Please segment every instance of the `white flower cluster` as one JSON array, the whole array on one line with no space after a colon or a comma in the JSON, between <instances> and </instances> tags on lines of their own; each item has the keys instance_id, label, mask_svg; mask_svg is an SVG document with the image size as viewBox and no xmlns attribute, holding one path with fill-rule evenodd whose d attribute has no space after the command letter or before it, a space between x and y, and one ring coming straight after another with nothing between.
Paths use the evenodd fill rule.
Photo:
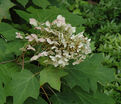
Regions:
<instances>
[{"instance_id":1,"label":"white flower cluster","mask_svg":"<svg viewBox=\"0 0 121 104\"><path fill-rule=\"evenodd\" d=\"M27 51L31 50L35 52L34 56L32 58L31 56L31 61L36 60L42 57L48 57L48 59L44 61L49 64L53 64L56 68L58 66L63 67L69 64L69 60L73 59L74 60L73 65L78 64L83 61L86 57L87 54L91 53L90 43L90 39L87 39L89 38L83 36L83 32L79 33L76 35L75 36L76 28L71 26L71 24L67 24L65 21L65 18L60 15L58 15L56 20L54 20L51 24L49 21L45 21L47 22L41 24L33 18L30 19L30 24L34 26L36 30L40 31L40 34L31 34L24 37L18 33L17 34L16 38L24 39L28 40L28 45L25 46L27 47L22 48L22 50ZM42 51L40 51L37 47L38 45L38 48L41 44Z\"/></svg>"}]
</instances>

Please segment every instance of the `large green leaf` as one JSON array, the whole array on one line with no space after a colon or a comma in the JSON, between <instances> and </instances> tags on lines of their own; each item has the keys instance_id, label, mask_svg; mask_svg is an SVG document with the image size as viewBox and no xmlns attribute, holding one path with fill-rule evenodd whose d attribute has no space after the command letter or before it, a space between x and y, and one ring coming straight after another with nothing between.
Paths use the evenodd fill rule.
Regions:
<instances>
[{"instance_id":1,"label":"large green leaf","mask_svg":"<svg viewBox=\"0 0 121 104\"><path fill-rule=\"evenodd\" d=\"M78 65L72 66L74 65L67 66L67 68L66 68L68 73L69 73L65 78L66 81L71 88L73 88L75 86L80 86L83 90L88 91L89 91L90 88L91 90L96 91L97 89L97 82L101 82L103 84L113 81L115 79L114 76L114 70L109 68L104 67L101 63L103 59L102 60L102 55L100 54L95 54L94 56L87 60L86 60Z\"/></svg>"},{"instance_id":2,"label":"large green leaf","mask_svg":"<svg viewBox=\"0 0 121 104\"><path fill-rule=\"evenodd\" d=\"M24 7L25 7L29 0L16 0Z\"/></svg>"},{"instance_id":3,"label":"large green leaf","mask_svg":"<svg viewBox=\"0 0 121 104\"><path fill-rule=\"evenodd\" d=\"M75 26L82 25L84 22L84 20L81 16L75 15L69 12L65 9L61 9L54 7L52 7L48 9L36 9L32 7L30 7L26 10L30 12L30 13L24 11L18 10L16 10L17 14L24 19L29 22L29 18L34 18L38 20L40 22L44 22L48 20L52 21L52 20L56 19L57 15L59 15L59 14L65 17L67 22L70 23Z\"/></svg>"},{"instance_id":4,"label":"large green leaf","mask_svg":"<svg viewBox=\"0 0 121 104\"><path fill-rule=\"evenodd\" d=\"M4 104L6 101L6 97L5 90L3 86L3 84L0 79L0 104Z\"/></svg>"},{"instance_id":5,"label":"large green leaf","mask_svg":"<svg viewBox=\"0 0 121 104\"><path fill-rule=\"evenodd\" d=\"M37 100L30 98L27 99L24 104L48 104L43 98L39 97Z\"/></svg>"},{"instance_id":6,"label":"large green leaf","mask_svg":"<svg viewBox=\"0 0 121 104\"><path fill-rule=\"evenodd\" d=\"M84 91L80 88L78 87L74 87L76 88L71 89L68 87L64 86L64 90L61 91L63 92L60 92L55 95L51 97L51 100L53 104L114 104L114 102L112 98L107 96L108 95L106 95L102 93L96 92L95 94L91 93L88 93Z\"/></svg>"},{"instance_id":7,"label":"large green leaf","mask_svg":"<svg viewBox=\"0 0 121 104\"><path fill-rule=\"evenodd\" d=\"M4 63L5 64L0 64L0 79L3 83L4 82L5 85L9 84L7 83L10 82L11 79L13 75L20 67L19 67L15 64L11 62L6 63L8 62Z\"/></svg>"},{"instance_id":8,"label":"large green leaf","mask_svg":"<svg viewBox=\"0 0 121 104\"><path fill-rule=\"evenodd\" d=\"M40 7L45 8L49 5L51 4L47 1L49 0L32 0L34 4Z\"/></svg>"},{"instance_id":9,"label":"large green leaf","mask_svg":"<svg viewBox=\"0 0 121 104\"><path fill-rule=\"evenodd\" d=\"M39 94L39 90L40 86L39 87L39 82L36 78L31 72L27 70L24 70L15 74L11 83L11 92L13 96L13 104L23 104L23 103L28 97L32 97L36 99L37 99Z\"/></svg>"},{"instance_id":10,"label":"large green leaf","mask_svg":"<svg viewBox=\"0 0 121 104\"><path fill-rule=\"evenodd\" d=\"M11 63L7 63L5 64L0 64L0 104L4 104L6 101L6 96L12 95L8 92L10 92L9 87L9 82L11 81L12 75L20 68L15 65L16 64Z\"/></svg>"},{"instance_id":11,"label":"large green leaf","mask_svg":"<svg viewBox=\"0 0 121 104\"><path fill-rule=\"evenodd\" d=\"M19 31L17 30L10 25L6 23L0 23L0 34L1 34L9 41L10 40L14 40L16 38L16 34L15 33Z\"/></svg>"},{"instance_id":12,"label":"large green leaf","mask_svg":"<svg viewBox=\"0 0 121 104\"><path fill-rule=\"evenodd\" d=\"M68 74L61 69L56 69L53 67L48 67L44 69L40 72L40 84L41 86L46 83L47 83L53 88L59 91L60 91L61 83L60 78Z\"/></svg>"},{"instance_id":13,"label":"large green leaf","mask_svg":"<svg viewBox=\"0 0 121 104\"><path fill-rule=\"evenodd\" d=\"M57 93L57 94L52 96L51 99L52 103L55 104L82 104L82 102L76 94L74 93L73 92L71 89L64 86L64 90L65 88L64 92L62 89L62 92Z\"/></svg>"},{"instance_id":14,"label":"large green leaf","mask_svg":"<svg viewBox=\"0 0 121 104\"><path fill-rule=\"evenodd\" d=\"M13 56L18 55L20 55L22 52L20 50L21 47L22 49L24 42L20 40L16 40L8 42L7 42L2 39L0 39L0 61L4 61L8 60L6 61L16 58Z\"/></svg>"},{"instance_id":15,"label":"large green leaf","mask_svg":"<svg viewBox=\"0 0 121 104\"><path fill-rule=\"evenodd\" d=\"M15 5L9 0L0 0L0 21L2 18L6 19L10 19L10 16L9 9Z\"/></svg>"},{"instance_id":16,"label":"large green leaf","mask_svg":"<svg viewBox=\"0 0 121 104\"><path fill-rule=\"evenodd\" d=\"M78 87L76 87L76 89L75 87L73 91L75 92L82 102L82 104L115 104L114 100L110 97L106 95L103 93L101 93L97 92L93 94L94 93L88 93L83 91Z\"/></svg>"},{"instance_id":17,"label":"large green leaf","mask_svg":"<svg viewBox=\"0 0 121 104\"><path fill-rule=\"evenodd\" d=\"M69 71L68 69L68 75L63 78L67 81L67 82L70 87L73 88L73 87L78 85L79 86L84 90L88 92L89 92L90 88L90 85L88 80L88 76L84 74L84 73L77 70L70 69Z\"/></svg>"}]
</instances>

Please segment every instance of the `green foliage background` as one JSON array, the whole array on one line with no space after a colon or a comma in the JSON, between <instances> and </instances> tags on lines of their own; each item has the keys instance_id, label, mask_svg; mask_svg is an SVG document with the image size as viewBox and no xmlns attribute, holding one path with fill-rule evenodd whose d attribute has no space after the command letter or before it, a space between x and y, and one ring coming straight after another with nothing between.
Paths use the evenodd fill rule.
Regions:
<instances>
[{"instance_id":1,"label":"green foliage background","mask_svg":"<svg viewBox=\"0 0 121 104\"><path fill-rule=\"evenodd\" d=\"M120 19L120 15L121 4L120 0L101 0L99 4L93 5L85 1L79 0L24 0L0 0L0 55L0 104L63 104L121 104L121 74L120 70L121 68L121 61L120 63L121 55L121 35L120 26L121 28ZM29 24L29 18L34 18L41 22L45 22L47 20L52 21L60 14L65 17L67 22L77 27L77 32L85 30L85 35L92 39L91 47L93 51L91 55L83 62L78 65L72 66L71 63L63 69L56 68L52 66L47 66L43 65L37 66L38 62L28 62L27 55L25 59L24 70L22 70L22 58L20 58L20 64L18 58L23 55L19 49L24 45L24 42L15 38L16 35L15 32L27 33L34 33L31 26Z\"/></svg>"}]
</instances>

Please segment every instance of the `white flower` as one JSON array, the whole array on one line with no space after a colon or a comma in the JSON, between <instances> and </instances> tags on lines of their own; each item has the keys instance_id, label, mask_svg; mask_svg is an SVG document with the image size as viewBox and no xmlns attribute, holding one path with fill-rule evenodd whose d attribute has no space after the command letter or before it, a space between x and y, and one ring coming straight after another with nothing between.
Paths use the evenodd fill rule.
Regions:
<instances>
[{"instance_id":1,"label":"white flower","mask_svg":"<svg viewBox=\"0 0 121 104\"><path fill-rule=\"evenodd\" d=\"M47 38L47 42L50 44L52 44L54 43L50 40L52 39Z\"/></svg>"},{"instance_id":2,"label":"white flower","mask_svg":"<svg viewBox=\"0 0 121 104\"><path fill-rule=\"evenodd\" d=\"M56 57L61 58L62 56L58 54L54 57Z\"/></svg>"},{"instance_id":3,"label":"white flower","mask_svg":"<svg viewBox=\"0 0 121 104\"><path fill-rule=\"evenodd\" d=\"M24 51L26 51L26 48L22 47L24 48L20 48L19 50Z\"/></svg>"},{"instance_id":4,"label":"white flower","mask_svg":"<svg viewBox=\"0 0 121 104\"><path fill-rule=\"evenodd\" d=\"M74 65L79 64L79 61L76 61L72 63Z\"/></svg>"},{"instance_id":5,"label":"white flower","mask_svg":"<svg viewBox=\"0 0 121 104\"><path fill-rule=\"evenodd\" d=\"M65 25L65 18L60 15L58 15L56 20L53 21L52 24L56 24L58 26L56 27L60 27L64 25Z\"/></svg>"},{"instance_id":6,"label":"white flower","mask_svg":"<svg viewBox=\"0 0 121 104\"><path fill-rule=\"evenodd\" d=\"M49 27L50 27L50 22L48 21L46 21L45 25Z\"/></svg>"},{"instance_id":7,"label":"white flower","mask_svg":"<svg viewBox=\"0 0 121 104\"><path fill-rule=\"evenodd\" d=\"M33 56L30 60L33 61L38 59L39 58L38 55Z\"/></svg>"},{"instance_id":8,"label":"white flower","mask_svg":"<svg viewBox=\"0 0 121 104\"><path fill-rule=\"evenodd\" d=\"M76 27L72 27L71 29L73 34L74 33L76 32Z\"/></svg>"},{"instance_id":9,"label":"white flower","mask_svg":"<svg viewBox=\"0 0 121 104\"><path fill-rule=\"evenodd\" d=\"M38 36L35 34L31 34L31 36L36 40L34 41L38 42Z\"/></svg>"},{"instance_id":10,"label":"white flower","mask_svg":"<svg viewBox=\"0 0 121 104\"><path fill-rule=\"evenodd\" d=\"M56 48L58 47L55 46L51 47L51 49L58 49Z\"/></svg>"},{"instance_id":11,"label":"white flower","mask_svg":"<svg viewBox=\"0 0 121 104\"><path fill-rule=\"evenodd\" d=\"M38 41L41 42L45 42L45 39L43 38L39 38Z\"/></svg>"},{"instance_id":12,"label":"white flower","mask_svg":"<svg viewBox=\"0 0 121 104\"><path fill-rule=\"evenodd\" d=\"M83 47L83 44L81 42L78 47L79 48Z\"/></svg>"},{"instance_id":13,"label":"white flower","mask_svg":"<svg viewBox=\"0 0 121 104\"><path fill-rule=\"evenodd\" d=\"M35 27L35 29L40 30L41 30L41 27Z\"/></svg>"},{"instance_id":14,"label":"white flower","mask_svg":"<svg viewBox=\"0 0 121 104\"><path fill-rule=\"evenodd\" d=\"M43 56L48 56L48 52L44 51L40 54Z\"/></svg>"},{"instance_id":15,"label":"white flower","mask_svg":"<svg viewBox=\"0 0 121 104\"><path fill-rule=\"evenodd\" d=\"M22 37L21 34L18 32L16 32L16 38L23 39L23 35Z\"/></svg>"},{"instance_id":16,"label":"white flower","mask_svg":"<svg viewBox=\"0 0 121 104\"><path fill-rule=\"evenodd\" d=\"M52 64L56 67L59 65L57 61Z\"/></svg>"},{"instance_id":17,"label":"white flower","mask_svg":"<svg viewBox=\"0 0 121 104\"><path fill-rule=\"evenodd\" d=\"M37 22L34 18L30 18L30 20L29 20L31 25L37 26Z\"/></svg>"},{"instance_id":18,"label":"white flower","mask_svg":"<svg viewBox=\"0 0 121 104\"><path fill-rule=\"evenodd\" d=\"M30 42L34 40L34 38L30 35L29 35L24 38L29 40L27 41L31 41Z\"/></svg>"},{"instance_id":19,"label":"white flower","mask_svg":"<svg viewBox=\"0 0 121 104\"><path fill-rule=\"evenodd\" d=\"M27 50L31 50L35 51L35 47L34 49L31 45L28 45Z\"/></svg>"},{"instance_id":20,"label":"white flower","mask_svg":"<svg viewBox=\"0 0 121 104\"><path fill-rule=\"evenodd\" d=\"M52 56L48 56L52 59L51 60L55 62L56 61L57 61L56 57Z\"/></svg>"},{"instance_id":21,"label":"white flower","mask_svg":"<svg viewBox=\"0 0 121 104\"><path fill-rule=\"evenodd\" d=\"M62 15L58 15L57 18L58 21L65 24L65 19Z\"/></svg>"}]
</instances>

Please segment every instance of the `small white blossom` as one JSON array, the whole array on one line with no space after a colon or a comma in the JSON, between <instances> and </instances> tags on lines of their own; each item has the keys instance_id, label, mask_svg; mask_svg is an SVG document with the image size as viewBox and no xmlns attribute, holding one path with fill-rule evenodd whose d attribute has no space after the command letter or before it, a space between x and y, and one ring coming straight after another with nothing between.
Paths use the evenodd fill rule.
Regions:
<instances>
[{"instance_id":1,"label":"small white blossom","mask_svg":"<svg viewBox=\"0 0 121 104\"><path fill-rule=\"evenodd\" d=\"M34 41L38 42L38 36L35 34L31 34L31 36L36 40Z\"/></svg>"},{"instance_id":2,"label":"small white blossom","mask_svg":"<svg viewBox=\"0 0 121 104\"><path fill-rule=\"evenodd\" d=\"M18 32L16 32L16 38L23 39L23 36Z\"/></svg>"},{"instance_id":3,"label":"small white blossom","mask_svg":"<svg viewBox=\"0 0 121 104\"><path fill-rule=\"evenodd\" d=\"M52 44L54 43L50 40L52 39L47 38L47 42L50 44Z\"/></svg>"},{"instance_id":4,"label":"small white blossom","mask_svg":"<svg viewBox=\"0 0 121 104\"><path fill-rule=\"evenodd\" d=\"M37 22L34 18L30 18L30 20L29 20L31 25L37 26Z\"/></svg>"},{"instance_id":5,"label":"small white blossom","mask_svg":"<svg viewBox=\"0 0 121 104\"><path fill-rule=\"evenodd\" d=\"M52 24L56 24L58 26L56 27L60 27L64 25L65 25L65 18L60 15L58 15L56 20L54 20Z\"/></svg>"},{"instance_id":6,"label":"small white blossom","mask_svg":"<svg viewBox=\"0 0 121 104\"><path fill-rule=\"evenodd\" d=\"M43 57L44 56L48 56L48 52L45 51L41 53Z\"/></svg>"},{"instance_id":7,"label":"small white blossom","mask_svg":"<svg viewBox=\"0 0 121 104\"><path fill-rule=\"evenodd\" d=\"M38 41L41 42L45 42L45 39L43 38L39 38Z\"/></svg>"},{"instance_id":8,"label":"small white blossom","mask_svg":"<svg viewBox=\"0 0 121 104\"><path fill-rule=\"evenodd\" d=\"M35 29L40 30L41 30L41 27L35 27Z\"/></svg>"},{"instance_id":9,"label":"small white blossom","mask_svg":"<svg viewBox=\"0 0 121 104\"><path fill-rule=\"evenodd\" d=\"M33 56L30 60L33 61L38 59L39 58L38 55Z\"/></svg>"},{"instance_id":10,"label":"small white blossom","mask_svg":"<svg viewBox=\"0 0 121 104\"><path fill-rule=\"evenodd\" d=\"M50 22L48 21L47 20L45 24L47 25L46 26L50 27Z\"/></svg>"},{"instance_id":11,"label":"small white blossom","mask_svg":"<svg viewBox=\"0 0 121 104\"><path fill-rule=\"evenodd\" d=\"M27 50L31 50L35 51L35 47L34 49L31 45L28 45Z\"/></svg>"},{"instance_id":12,"label":"small white blossom","mask_svg":"<svg viewBox=\"0 0 121 104\"><path fill-rule=\"evenodd\" d=\"M34 38L30 35L29 35L24 38L29 40L27 41L31 41L30 42L34 40Z\"/></svg>"}]
</instances>

